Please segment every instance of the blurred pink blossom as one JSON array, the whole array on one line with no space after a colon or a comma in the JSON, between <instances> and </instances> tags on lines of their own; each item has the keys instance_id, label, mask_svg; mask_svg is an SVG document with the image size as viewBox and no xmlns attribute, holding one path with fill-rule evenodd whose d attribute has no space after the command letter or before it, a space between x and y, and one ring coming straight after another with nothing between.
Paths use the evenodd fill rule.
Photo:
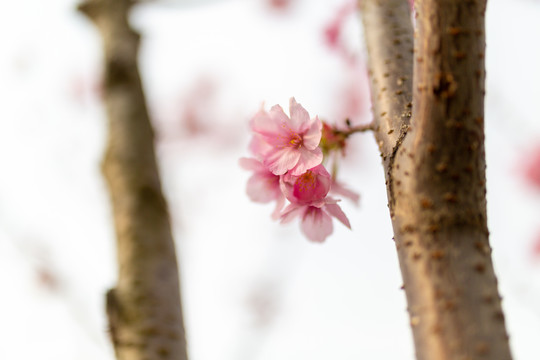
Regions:
<instances>
[{"instance_id":1,"label":"blurred pink blossom","mask_svg":"<svg viewBox=\"0 0 540 360\"><path fill-rule=\"evenodd\" d=\"M289 8L292 2L292 0L266 0L267 5L271 8L275 10L283 11Z\"/></svg>"},{"instance_id":2,"label":"blurred pink blossom","mask_svg":"<svg viewBox=\"0 0 540 360\"><path fill-rule=\"evenodd\" d=\"M339 52L344 55L350 53L345 47L342 41L342 34L345 23L349 17L349 16L353 14L356 8L356 1L348 1L341 6L333 19L325 26L324 31L324 37L326 45L331 49Z\"/></svg>"},{"instance_id":3,"label":"blurred pink blossom","mask_svg":"<svg viewBox=\"0 0 540 360\"><path fill-rule=\"evenodd\" d=\"M524 172L525 177L531 185L540 189L540 146L533 151L531 156L528 159L525 165L525 174Z\"/></svg>"},{"instance_id":4,"label":"blurred pink blossom","mask_svg":"<svg viewBox=\"0 0 540 360\"><path fill-rule=\"evenodd\" d=\"M289 171L294 175L299 175L322 162L323 155L321 150L318 146L321 138L322 123L317 117L310 119L308 112L291 97L290 102L290 119L284 112L282 108L278 105L273 106L269 112L261 110L255 115L251 122L251 130L257 134L254 138L251 148L274 175L281 175Z\"/></svg>"},{"instance_id":5,"label":"blurred pink blossom","mask_svg":"<svg viewBox=\"0 0 540 360\"><path fill-rule=\"evenodd\" d=\"M540 233L539 233L534 243L533 242L532 253L533 258L538 259L540 259Z\"/></svg>"},{"instance_id":6,"label":"blurred pink blossom","mask_svg":"<svg viewBox=\"0 0 540 360\"><path fill-rule=\"evenodd\" d=\"M279 218L279 214L285 204L285 197L280 188L280 177L270 172L262 163L255 159L249 158L241 158L239 162L242 168L249 170L254 172L248 181L246 190L249 198L254 202L263 203L267 203L272 201L276 201L276 207L272 216L275 219Z\"/></svg>"}]
</instances>

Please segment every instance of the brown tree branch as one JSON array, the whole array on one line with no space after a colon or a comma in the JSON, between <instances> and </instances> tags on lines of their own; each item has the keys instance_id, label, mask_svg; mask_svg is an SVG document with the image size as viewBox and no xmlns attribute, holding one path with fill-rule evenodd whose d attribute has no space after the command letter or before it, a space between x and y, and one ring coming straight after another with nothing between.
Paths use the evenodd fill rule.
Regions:
<instances>
[{"instance_id":1,"label":"brown tree branch","mask_svg":"<svg viewBox=\"0 0 540 360\"><path fill-rule=\"evenodd\" d=\"M385 170L388 196L391 214L393 210L394 198L394 183L392 173L396 154L408 130L412 109L413 51L412 28L407 1L398 0L390 0L376 1L368 0L360 2L365 35L369 56L369 70L373 108L375 137L377 141Z\"/></svg>"},{"instance_id":2,"label":"brown tree branch","mask_svg":"<svg viewBox=\"0 0 540 360\"><path fill-rule=\"evenodd\" d=\"M105 62L105 102L108 118L108 144L102 167L109 189L112 203L117 242L117 254L119 269L118 284L107 293L107 312L111 334L117 358L122 360L187 359L183 319L180 296L178 268L166 202L162 194L159 175L154 152L154 137L147 110L137 66L139 36L129 27L128 16L131 0L87 0L78 7L85 14L95 23L103 38Z\"/></svg>"},{"instance_id":3,"label":"brown tree branch","mask_svg":"<svg viewBox=\"0 0 540 360\"><path fill-rule=\"evenodd\" d=\"M506 360L511 358L491 257L486 218L484 134L483 130L484 66L484 22L485 0L416 0L417 26L414 59L414 82L402 90L395 87L401 77L407 78L413 66L411 52L404 52L403 44L411 44L398 35L411 39L410 20L406 0L363 0L362 12L372 71L372 90L376 122L381 125L376 135L384 161L390 209L401 270L404 281L417 356L419 360L489 359ZM409 125L405 116L399 117L404 105L396 100L396 94L410 97L413 92L413 115ZM396 140L395 129L407 129Z\"/></svg>"}]
</instances>

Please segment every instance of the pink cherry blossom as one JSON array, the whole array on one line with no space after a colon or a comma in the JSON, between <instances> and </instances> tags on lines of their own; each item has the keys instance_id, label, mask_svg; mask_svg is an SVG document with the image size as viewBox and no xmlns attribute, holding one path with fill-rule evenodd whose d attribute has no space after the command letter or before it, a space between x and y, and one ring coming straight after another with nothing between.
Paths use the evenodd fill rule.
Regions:
<instances>
[{"instance_id":1,"label":"pink cherry blossom","mask_svg":"<svg viewBox=\"0 0 540 360\"><path fill-rule=\"evenodd\" d=\"M301 230L308 239L314 242L323 242L333 231L332 216L337 219L350 229L350 223L335 199L326 197L320 206L308 205L304 205L296 203L292 203L285 208L281 216L281 223L287 223L299 216L301 220Z\"/></svg>"},{"instance_id":2,"label":"pink cherry blossom","mask_svg":"<svg viewBox=\"0 0 540 360\"><path fill-rule=\"evenodd\" d=\"M540 233L539 233L533 244L532 249L532 254L535 259L540 259Z\"/></svg>"},{"instance_id":3,"label":"pink cherry blossom","mask_svg":"<svg viewBox=\"0 0 540 360\"><path fill-rule=\"evenodd\" d=\"M274 219L279 218L281 211L285 204L285 197L281 191L279 183L279 177L270 172L262 163L255 159L249 158L241 158L239 161L241 166L245 169L255 171L248 181L246 191L250 199L255 202L266 203L276 200L276 207L272 215Z\"/></svg>"},{"instance_id":4,"label":"pink cherry blossom","mask_svg":"<svg viewBox=\"0 0 540 360\"><path fill-rule=\"evenodd\" d=\"M294 175L300 175L307 170L321 164L323 157L322 151L318 146L321 138L322 130L322 124L318 117L310 119L308 112L291 97L290 102L290 119L284 112L282 108L278 105L273 106L269 112L262 110L255 115L251 122L251 128L256 135L250 147L257 157L261 159L270 172L276 175L282 175L289 171Z\"/></svg>"},{"instance_id":5,"label":"pink cherry blossom","mask_svg":"<svg viewBox=\"0 0 540 360\"><path fill-rule=\"evenodd\" d=\"M525 166L525 176L529 183L535 187L540 188L540 147L533 150L531 156L527 160Z\"/></svg>"},{"instance_id":6,"label":"pink cherry blossom","mask_svg":"<svg viewBox=\"0 0 540 360\"><path fill-rule=\"evenodd\" d=\"M322 164L308 170L304 173L298 176L296 176L290 173L287 173L281 177L280 182L281 190L288 200L292 203L303 205L310 205L319 206L323 204L324 200L330 189L332 182L331 176Z\"/></svg>"}]
</instances>

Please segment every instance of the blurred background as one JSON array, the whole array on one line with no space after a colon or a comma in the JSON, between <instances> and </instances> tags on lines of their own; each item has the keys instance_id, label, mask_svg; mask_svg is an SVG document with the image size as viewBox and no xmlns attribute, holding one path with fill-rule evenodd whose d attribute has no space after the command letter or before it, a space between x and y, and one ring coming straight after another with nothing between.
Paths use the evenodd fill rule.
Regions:
<instances>
[{"instance_id":1,"label":"blurred background","mask_svg":"<svg viewBox=\"0 0 540 360\"><path fill-rule=\"evenodd\" d=\"M262 106L280 104L286 109L291 95L311 113L331 123L343 122L348 116L355 125L371 121L361 24L350 0L164 0L148 1L132 10L132 25L142 34L140 69L157 136L156 144L164 187L168 199L181 269L184 309L191 360L414 359L414 353L387 207L383 173L373 135L359 133L350 143L340 169L340 178L362 196L359 207L344 200L341 205L351 221L352 232L335 222L334 233L323 245L307 242L296 223L281 225L269 219L274 206L251 203L244 192L249 173L238 167L238 158L248 155L248 119ZM75 10L75 0L1 0L0 5L0 359L114 359L104 314L104 293L116 282L114 235L108 196L100 171L106 121L101 98L101 41L94 26ZM540 33L540 2L533 0L489 0L487 15L487 75L486 124L488 175L488 211L495 268L498 275L513 353L516 360L540 360L540 115L536 108L540 98L540 48L536 39Z\"/></svg>"}]
</instances>

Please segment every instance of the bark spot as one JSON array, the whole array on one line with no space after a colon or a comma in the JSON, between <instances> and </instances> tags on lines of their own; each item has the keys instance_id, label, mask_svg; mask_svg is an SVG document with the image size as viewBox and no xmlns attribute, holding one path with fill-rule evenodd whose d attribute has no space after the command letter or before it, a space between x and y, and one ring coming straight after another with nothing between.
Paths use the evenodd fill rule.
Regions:
<instances>
[{"instance_id":1,"label":"bark spot","mask_svg":"<svg viewBox=\"0 0 540 360\"><path fill-rule=\"evenodd\" d=\"M454 96L458 87L457 83L451 73L439 73L435 75L434 82L433 92L437 97L446 98L450 98Z\"/></svg>"},{"instance_id":2,"label":"bark spot","mask_svg":"<svg viewBox=\"0 0 540 360\"><path fill-rule=\"evenodd\" d=\"M487 355L489 351L489 348L487 343L483 342L480 342L476 344L476 348L475 349L477 354L480 355Z\"/></svg>"},{"instance_id":3,"label":"bark spot","mask_svg":"<svg viewBox=\"0 0 540 360\"><path fill-rule=\"evenodd\" d=\"M448 192L444 194L443 197L444 200L450 203L456 203L457 201L457 197L454 193Z\"/></svg>"},{"instance_id":4,"label":"bark spot","mask_svg":"<svg viewBox=\"0 0 540 360\"><path fill-rule=\"evenodd\" d=\"M439 162L436 166L436 170L437 172L442 173L446 171L448 167L447 163L443 161L444 162Z\"/></svg>"},{"instance_id":5,"label":"bark spot","mask_svg":"<svg viewBox=\"0 0 540 360\"><path fill-rule=\"evenodd\" d=\"M161 358L165 358L169 356L170 353L168 349L164 347L160 347L157 352L158 354Z\"/></svg>"},{"instance_id":6,"label":"bark spot","mask_svg":"<svg viewBox=\"0 0 540 360\"><path fill-rule=\"evenodd\" d=\"M455 302L451 300L447 300L444 305L445 310L450 311L454 311L456 308L456 304Z\"/></svg>"},{"instance_id":7,"label":"bark spot","mask_svg":"<svg viewBox=\"0 0 540 360\"><path fill-rule=\"evenodd\" d=\"M410 224L406 224L402 229L402 232L406 232L411 233L415 231L415 230L414 226Z\"/></svg>"},{"instance_id":8,"label":"bark spot","mask_svg":"<svg viewBox=\"0 0 540 360\"><path fill-rule=\"evenodd\" d=\"M453 54L454 58L458 60L462 60L466 57L466 53L462 51L455 51Z\"/></svg>"},{"instance_id":9,"label":"bark spot","mask_svg":"<svg viewBox=\"0 0 540 360\"><path fill-rule=\"evenodd\" d=\"M455 36L463 33L464 32L462 28L460 27L449 27L447 30L448 34Z\"/></svg>"},{"instance_id":10,"label":"bark spot","mask_svg":"<svg viewBox=\"0 0 540 360\"><path fill-rule=\"evenodd\" d=\"M422 198L421 200L421 204L422 208L427 209L431 209L433 207L433 203L430 199L426 198Z\"/></svg>"},{"instance_id":11,"label":"bark spot","mask_svg":"<svg viewBox=\"0 0 540 360\"><path fill-rule=\"evenodd\" d=\"M494 316L495 320L500 321L504 321L504 315L502 311L501 310L497 310L494 314Z\"/></svg>"},{"instance_id":12,"label":"bark spot","mask_svg":"<svg viewBox=\"0 0 540 360\"><path fill-rule=\"evenodd\" d=\"M491 250L489 246L479 241L474 244L474 245L476 249L477 250L481 253L485 255L490 254Z\"/></svg>"},{"instance_id":13,"label":"bark spot","mask_svg":"<svg viewBox=\"0 0 540 360\"><path fill-rule=\"evenodd\" d=\"M436 233L440 230L440 226L437 224L430 224L432 225L428 226L428 231L430 231L432 233Z\"/></svg>"},{"instance_id":14,"label":"bark spot","mask_svg":"<svg viewBox=\"0 0 540 360\"><path fill-rule=\"evenodd\" d=\"M479 273L484 273L486 269L485 265L482 263L477 263L474 267L475 271Z\"/></svg>"}]
</instances>

